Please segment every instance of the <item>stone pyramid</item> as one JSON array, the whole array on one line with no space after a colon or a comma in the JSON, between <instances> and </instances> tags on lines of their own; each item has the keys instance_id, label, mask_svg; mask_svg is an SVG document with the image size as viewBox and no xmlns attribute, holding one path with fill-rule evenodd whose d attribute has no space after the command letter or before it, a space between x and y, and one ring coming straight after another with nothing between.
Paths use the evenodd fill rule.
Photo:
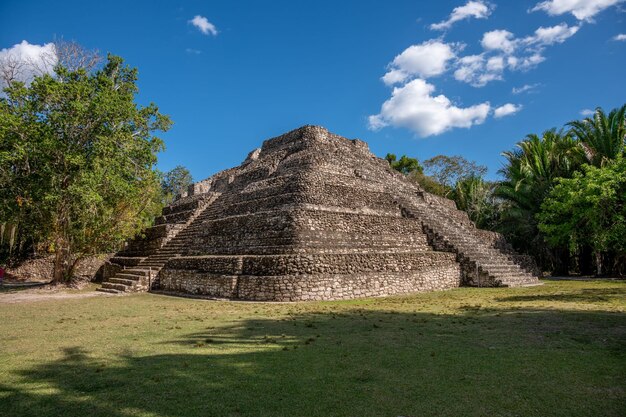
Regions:
<instances>
[{"instance_id":1,"label":"stone pyramid","mask_svg":"<svg viewBox=\"0 0 626 417\"><path fill-rule=\"evenodd\" d=\"M462 285L485 286L512 286L535 285L539 283L529 258L515 254L498 234L477 229L464 212L457 210L453 201L429 194L390 167L386 161L373 155L365 142L343 138L317 126L305 126L281 136L267 140L239 166L219 173L190 187L188 194L165 208L153 226L114 257L107 266L102 291L115 292L147 289L233 299L282 301L348 299L454 288Z\"/></svg>"}]
</instances>

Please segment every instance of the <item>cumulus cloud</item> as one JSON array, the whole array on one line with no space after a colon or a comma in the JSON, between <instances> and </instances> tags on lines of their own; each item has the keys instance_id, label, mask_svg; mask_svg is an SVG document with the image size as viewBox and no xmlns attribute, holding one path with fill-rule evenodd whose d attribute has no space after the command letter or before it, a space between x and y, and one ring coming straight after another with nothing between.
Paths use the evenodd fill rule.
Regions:
<instances>
[{"instance_id":1,"label":"cumulus cloud","mask_svg":"<svg viewBox=\"0 0 626 417\"><path fill-rule=\"evenodd\" d=\"M491 109L489 102L479 104L467 107L458 107L444 95L433 96L436 87L422 79L417 78L400 87L394 88L391 97L383 103L380 113L369 117L369 128L376 130L386 126L404 127L414 131L417 135L424 137L441 134L453 128L468 128L474 125L481 124L485 121Z\"/></svg>"},{"instance_id":2,"label":"cumulus cloud","mask_svg":"<svg viewBox=\"0 0 626 417\"><path fill-rule=\"evenodd\" d=\"M512 70L526 71L530 69L535 67L542 62L545 61L545 57L541 53L537 52L530 55L517 57L518 56L511 56L507 58L507 63L508 67Z\"/></svg>"},{"instance_id":3,"label":"cumulus cloud","mask_svg":"<svg viewBox=\"0 0 626 417\"><path fill-rule=\"evenodd\" d=\"M535 32L533 36L529 36L522 41L529 45L535 44L544 45L551 45L557 43L562 43L577 32L580 28L580 26L568 26L565 22L558 25L550 27L539 27Z\"/></svg>"},{"instance_id":4,"label":"cumulus cloud","mask_svg":"<svg viewBox=\"0 0 626 417\"><path fill-rule=\"evenodd\" d=\"M209 22L207 18L200 15L196 15L195 17L188 22L200 30L203 34L207 35L212 34L210 35L216 36L218 33L217 29L213 23Z\"/></svg>"},{"instance_id":5,"label":"cumulus cloud","mask_svg":"<svg viewBox=\"0 0 626 417\"><path fill-rule=\"evenodd\" d=\"M503 56L496 56L486 59L484 54L478 55L471 55L459 58L456 64L457 68L454 73L454 79L467 83L475 87L481 87L492 81L502 79L502 73L505 66L505 61Z\"/></svg>"},{"instance_id":6,"label":"cumulus cloud","mask_svg":"<svg viewBox=\"0 0 626 417\"><path fill-rule=\"evenodd\" d=\"M515 94L521 94L526 92L530 92L536 89L541 84L535 83L537 84L526 84L520 87L515 87L512 89L512 93Z\"/></svg>"},{"instance_id":7,"label":"cumulus cloud","mask_svg":"<svg viewBox=\"0 0 626 417\"><path fill-rule=\"evenodd\" d=\"M507 116L512 115L518 112L522 109L522 105L517 105L510 103L508 103L503 105L496 108L495 107L494 113L494 117L497 118L501 118Z\"/></svg>"},{"instance_id":8,"label":"cumulus cloud","mask_svg":"<svg viewBox=\"0 0 626 417\"><path fill-rule=\"evenodd\" d=\"M579 20L591 21L596 14L614 5L624 1L625 0L549 0L537 3L530 11L544 11L551 15L561 15L569 12Z\"/></svg>"},{"instance_id":9,"label":"cumulus cloud","mask_svg":"<svg viewBox=\"0 0 626 417\"><path fill-rule=\"evenodd\" d=\"M481 0L476 1L468 1L465 5L454 8L448 19L439 23L431 24L430 27L433 30L445 30L450 28L455 22L466 19L472 18L483 19L488 17L492 12L494 7Z\"/></svg>"},{"instance_id":10,"label":"cumulus cloud","mask_svg":"<svg viewBox=\"0 0 626 417\"><path fill-rule=\"evenodd\" d=\"M515 50L517 43L514 37L513 33L506 30L495 30L488 32L484 33L481 43L482 47L486 50L499 50L506 53L511 53Z\"/></svg>"},{"instance_id":11,"label":"cumulus cloud","mask_svg":"<svg viewBox=\"0 0 626 417\"><path fill-rule=\"evenodd\" d=\"M438 40L430 40L418 45L413 45L409 47L396 57L389 66L389 71L381 78L386 85L392 85L416 76L426 78L439 75L443 73L447 70L448 62L455 58L454 45L445 43Z\"/></svg>"},{"instance_id":12,"label":"cumulus cloud","mask_svg":"<svg viewBox=\"0 0 626 417\"><path fill-rule=\"evenodd\" d=\"M504 71L508 69L514 71L526 71L536 66L545 60L543 53L546 47L563 42L575 34L581 26L569 26L564 23L549 27L540 27L531 35L519 39L511 32L507 30L495 30L484 33L480 43L485 51L481 54L457 58L455 62L456 69L454 75L456 80L468 83L475 87L481 87L494 80L502 80Z\"/></svg>"},{"instance_id":13,"label":"cumulus cloud","mask_svg":"<svg viewBox=\"0 0 626 417\"><path fill-rule=\"evenodd\" d=\"M594 113L594 111L590 109L584 109L579 112L581 116L587 117L593 115Z\"/></svg>"},{"instance_id":14,"label":"cumulus cloud","mask_svg":"<svg viewBox=\"0 0 626 417\"><path fill-rule=\"evenodd\" d=\"M619 34L612 38L612 39L616 41L626 41L626 34Z\"/></svg>"},{"instance_id":15,"label":"cumulus cloud","mask_svg":"<svg viewBox=\"0 0 626 417\"><path fill-rule=\"evenodd\" d=\"M41 45L31 44L24 39L22 42L11 47L0 50L0 82L4 88L6 82L15 81L19 81L29 84L35 76L53 72L54 67L58 61L55 47L53 43Z\"/></svg>"}]
</instances>

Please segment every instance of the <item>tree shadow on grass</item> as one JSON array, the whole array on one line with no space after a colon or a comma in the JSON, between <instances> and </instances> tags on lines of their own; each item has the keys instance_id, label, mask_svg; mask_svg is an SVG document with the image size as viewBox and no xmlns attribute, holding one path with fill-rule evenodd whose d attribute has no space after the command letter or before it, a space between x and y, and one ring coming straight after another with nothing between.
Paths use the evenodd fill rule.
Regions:
<instances>
[{"instance_id":1,"label":"tree shadow on grass","mask_svg":"<svg viewBox=\"0 0 626 417\"><path fill-rule=\"evenodd\" d=\"M566 293L534 294L530 295L517 295L498 298L497 301L502 302L566 302L589 303L595 303L611 301L618 299L623 299L624 295L624 289L618 287L614 288L597 288L599 289L588 288L582 289L577 293L570 291Z\"/></svg>"},{"instance_id":2,"label":"tree shadow on grass","mask_svg":"<svg viewBox=\"0 0 626 417\"><path fill-rule=\"evenodd\" d=\"M13 416L229 416L470 416L540 415L544 416L623 415L626 396L623 376L626 370L626 315L620 313L531 310L465 310L462 314L452 315L361 310L338 313L328 312L293 315L279 319L243 320L232 326L214 327L154 346L161 354L143 356L129 353L115 357L110 363L91 356L87 347L66 348L63 359L19 370L20 385L0 385L0 415Z\"/></svg>"}]
</instances>

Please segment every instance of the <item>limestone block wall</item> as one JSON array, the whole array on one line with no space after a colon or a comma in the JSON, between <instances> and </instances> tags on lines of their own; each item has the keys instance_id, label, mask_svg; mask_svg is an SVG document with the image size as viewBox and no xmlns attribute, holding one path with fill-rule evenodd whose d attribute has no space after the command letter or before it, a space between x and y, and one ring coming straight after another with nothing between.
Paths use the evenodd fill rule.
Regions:
<instances>
[{"instance_id":1,"label":"limestone block wall","mask_svg":"<svg viewBox=\"0 0 626 417\"><path fill-rule=\"evenodd\" d=\"M461 281L460 266L454 262L454 255L448 253L426 252L406 258L391 254L382 257L374 256L339 256L335 255L275 257L268 257L261 263L258 259L231 257L184 259L175 259L168 262L168 267L160 273L160 287L166 291L200 294L214 297L266 301L332 300L382 296L423 291L442 290L458 287Z\"/></svg>"}]
</instances>

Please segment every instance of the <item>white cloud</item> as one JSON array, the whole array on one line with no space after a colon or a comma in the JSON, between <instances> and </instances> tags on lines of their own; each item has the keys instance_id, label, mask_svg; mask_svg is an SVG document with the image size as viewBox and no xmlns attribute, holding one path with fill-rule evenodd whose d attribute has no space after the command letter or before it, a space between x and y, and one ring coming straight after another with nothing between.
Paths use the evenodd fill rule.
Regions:
<instances>
[{"instance_id":1,"label":"white cloud","mask_svg":"<svg viewBox=\"0 0 626 417\"><path fill-rule=\"evenodd\" d=\"M218 32L214 24L210 23L207 18L199 15L197 15L189 21L192 25L199 29L202 33L206 35L210 34L216 36Z\"/></svg>"},{"instance_id":2,"label":"white cloud","mask_svg":"<svg viewBox=\"0 0 626 417\"><path fill-rule=\"evenodd\" d=\"M546 59L543 54L546 47L557 43L561 43L579 31L580 26L569 26L564 23L550 27L539 27L533 34L523 38L516 38L514 34L507 30L495 30L484 33L481 42L485 52L479 55L473 55L457 59L455 63L457 68L454 75L457 80L465 82L475 87L481 87L494 80L502 80L505 69L516 71L526 71L538 65Z\"/></svg>"},{"instance_id":3,"label":"white cloud","mask_svg":"<svg viewBox=\"0 0 626 417\"><path fill-rule=\"evenodd\" d=\"M520 94L525 92L529 92L536 89L541 84L535 83L537 84L526 84L521 87L516 88L515 86L512 90L513 95L514 94Z\"/></svg>"},{"instance_id":4,"label":"white cloud","mask_svg":"<svg viewBox=\"0 0 626 417\"><path fill-rule=\"evenodd\" d=\"M52 73L54 68L58 61L54 44L50 43L42 45L31 44L24 40L22 42L11 47L0 50L0 65L3 73L0 82L2 84L9 79L23 82L27 84L31 82L34 76L41 75L45 73Z\"/></svg>"},{"instance_id":5,"label":"white cloud","mask_svg":"<svg viewBox=\"0 0 626 417\"><path fill-rule=\"evenodd\" d=\"M391 97L383 103L380 113L369 117L369 128L376 130L389 125L408 128L420 136L424 137L441 134L453 128L468 128L473 125L482 124L487 117L491 109L491 105L487 102L463 108L455 105L444 95L433 96L432 94L435 90L435 86L419 78L413 80L401 87L394 88Z\"/></svg>"},{"instance_id":6,"label":"white cloud","mask_svg":"<svg viewBox=\"0 0 626 417\"><path fill-rule=\"evenodd\" d=\"M545 60L545 58L542 54L537 52L531 55L518 57L514 56L507 57L507 63L508 67L512 70L526 71L536 66Z\"/></svg>"},{"instance_id":7,"label":"white cloud","mask_svg":"<svg viewBox=\"0 0 626 417\"><path fill-rule=\"evenodd\" d=\"M529 36L522 41L527 44L551 45L557 43L561 43L576 33L580 28L580 26L569 26L565 23L563 23L550 27L539 27L535 32L534 36Z\"/></svg>"},{"instance_id":8,"label":"white cloud","mask_svg":"<svg viewBox=\"0 0 626 417\"><path fill-rule=\"evenodd\" d=\"M408 74L402 70L395 69L388 71L382 78L383 82L387 85L391 85L402 82L408 78L410 74Z\"/></svg>"},{"instance_id":9,"label":"white cloud","mask_svg":"<svg viewBox=\"0 0 626 417\"><path fill-rule=\"evenodd\" d=\"M490 57L487 61L482 53L481 55L472 55L461 58L457 60L457 68L454 73L455 79L469 84L475 87L481 87L492 81L502 79L502 73L505 65L503 56Z\"/></svg>"},{"instance_id":10,"label":"white cloud","mask_svg":"<svg viewBox=\"0 0 626 417\"><path fill-rule=\"evenodd\" d=\"M626 34L619 34L612 38L612 39L616 41L626 41Z\"/></svg>"},{"instance_id":11,"label":"white cloud","mask_svg":"<svg viewBox=\"0 0 626 417\"><path fill-rule=\"evenodd\" d=\"M491 13L494 7L481 0L476 1L468 1L465 5L454 8L448 19L439 23L431 24L430 27L433 30L444 30L448 29L456 22L464 19L475 18L479 19L488 17Z\"/></svg>"},{"instance_id":12,"label":"white cloud","mask_svg":"<svg viewBox=\"0 0 626 417\"><path fill-rule=\"evenodd\" d=\"M510 103L508 103L496 108L494 111L494 116L495 118L499 118L515 114L521 110L523 106L521 105L517 105Z\"/></svg>"},{"instance_id":13,"label":"white cloud","mask_svg":"<svg viewBox=\"0 0 626 417\"><path fill-rule=\"evenodd\" d=\"M484 33L481 44L485 50L500 50L506 53L511 53L515 50L516 46L516 42L513 33L506 30L496 30Z\"/></svg>"},{"instance_id":14,"label":"white cloud","mask_svg":"<svg viewBox=\"0 0 626 417\"><path fill-rule=\"evenodd\" d=\"M501 56L496 56L488 59L486 66L487 70L492 71L502 71L504 68L504 58Z\"/></svg>"},{"instance_id":15,"label":"white cloud","mask_svg":"<svg viewBox=\"0 0 626 417\"><path fill-rule=\"evenodd\" d=\"M625 0L548 0L536 4L530 11L537 11L542 10L546 12L550 15L561 15L566 13L570 13L575 16L578 20L592 21L593 16L607 8L624 1Z\"/></svg>"},{"instance_id":16,"label":"white cloud","mask_svg":"<svg viewBox=\"0 0 626 417\"><path fill-rule=\"evenodd\" d=\"M590 109L584 109L580 111L580 115L586 117L590 116L594 114L594 111Z\"/></svg>"},{"instance_id":17,"label":"white cloud","mask_svg":"<svg viewBox=\"0 0 626 417\"><path fill-rule=\"evenodd\" d=\"M198 55L202 53L201 51L196 49L190 48L186 48L185 51L190 54Z\"/></svg>"},{"instance_id":18,"label":"white cloud","mask_svg":"<svg viewBox=\"0 0 626 417\"><path fill-rule=\"evenodd\" d=\"M382 78L386 85L390 85L407 80L410 77L419 76L417 77L426 78L439 75L446 71L448 62L453 59L456 55L452 44L448 44L437 40L430 40L418 45L413 45L409 47L396 57L389 66L389 71Z\"/></svg>"}]
</instances>

